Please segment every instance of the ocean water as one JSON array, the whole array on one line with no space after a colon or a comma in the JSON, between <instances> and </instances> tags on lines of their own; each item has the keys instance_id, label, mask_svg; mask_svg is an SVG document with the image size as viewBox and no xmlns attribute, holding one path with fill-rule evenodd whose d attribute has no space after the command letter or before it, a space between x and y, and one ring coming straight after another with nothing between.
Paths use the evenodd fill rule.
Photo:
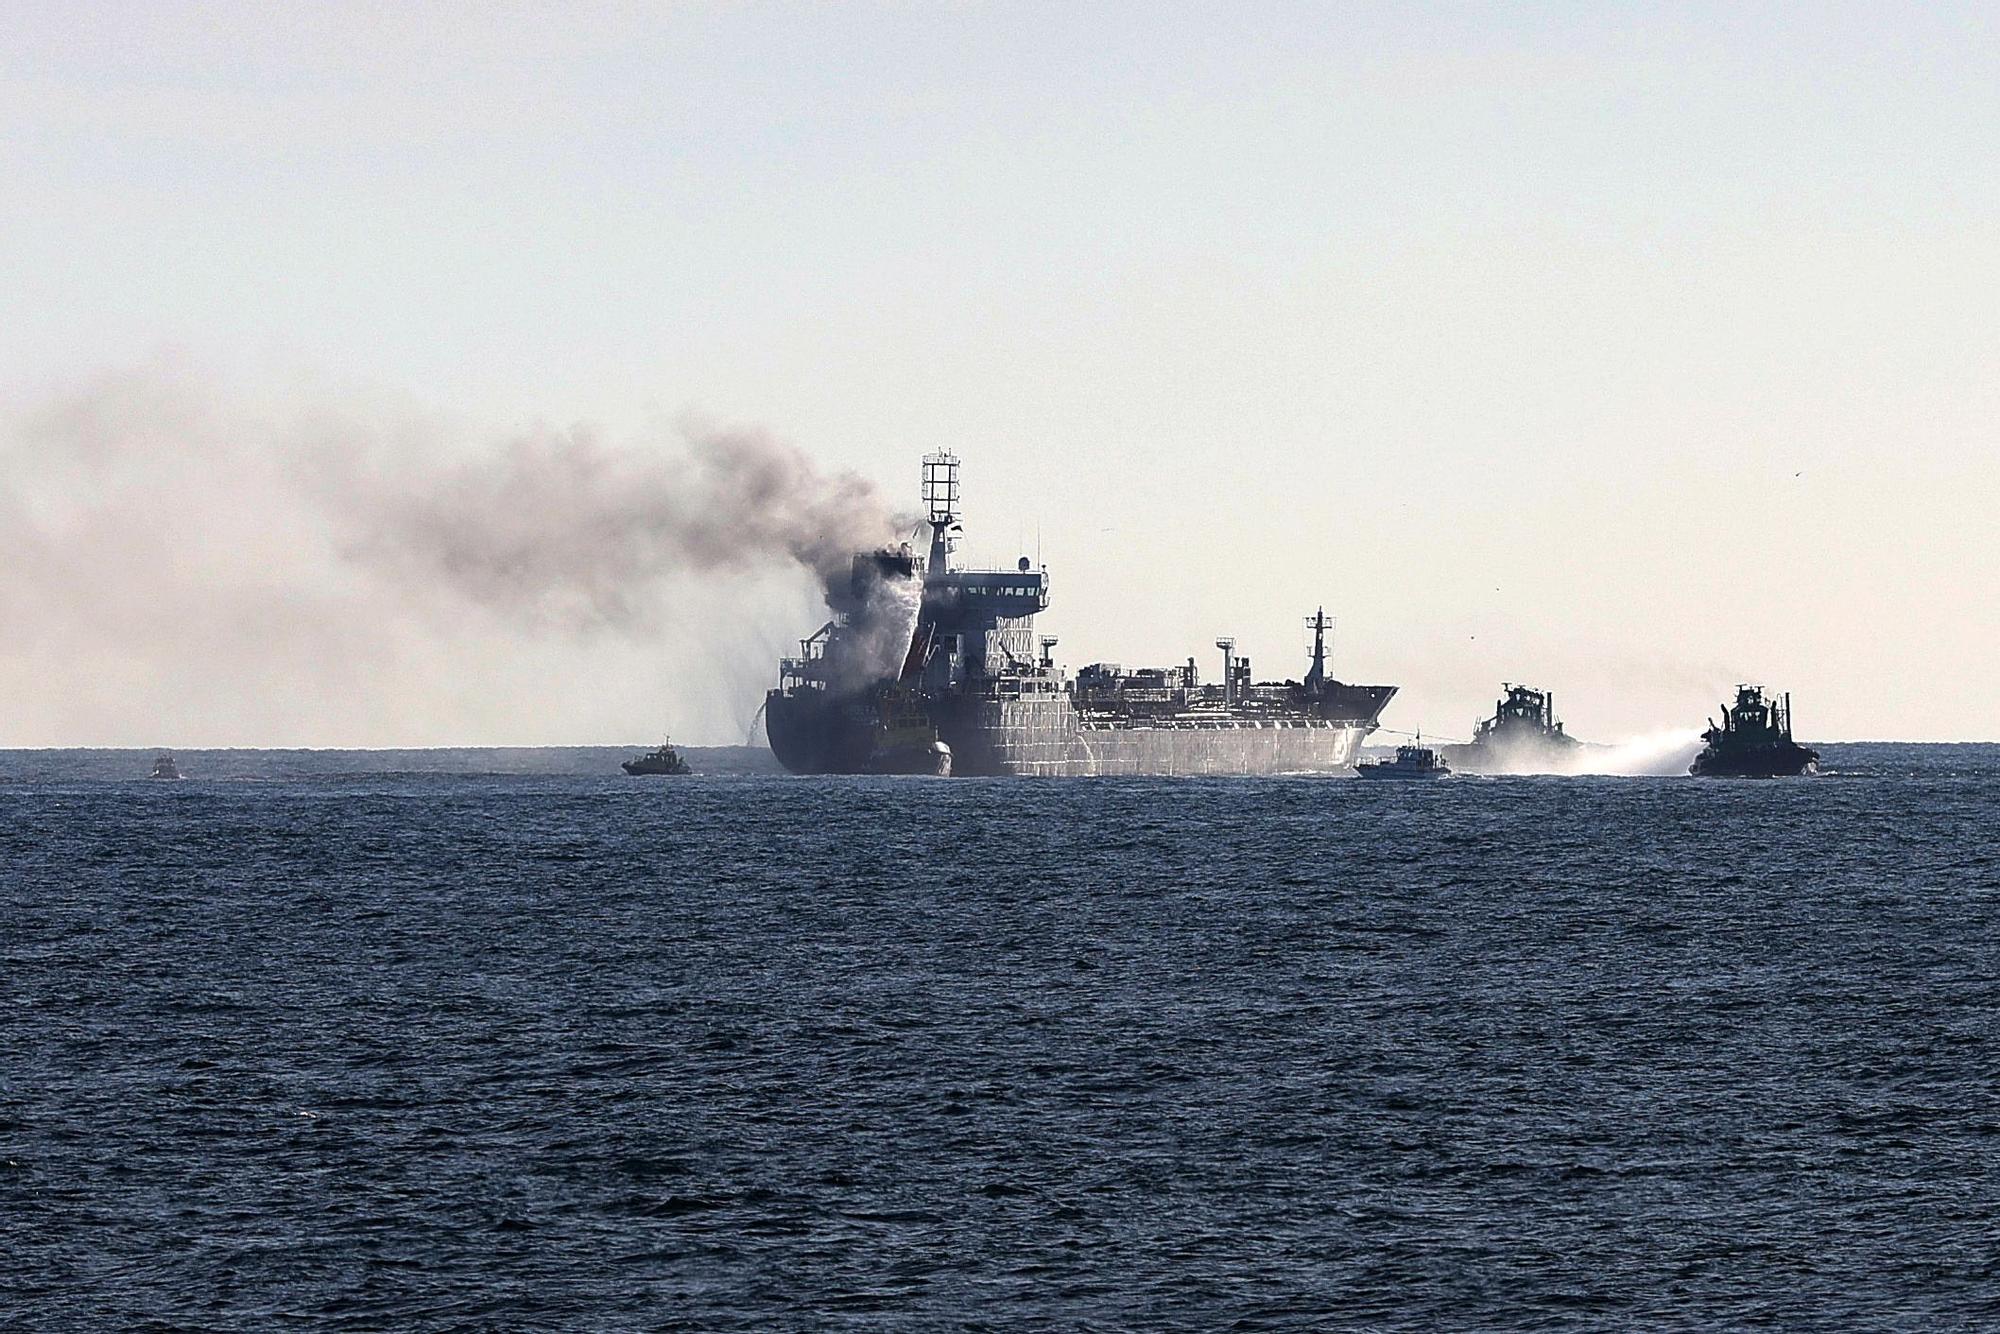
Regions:
<instances>
[{"instance_id":1,"label":"ocean water","mask_svg":"<svg viewBox=\"0 0 2000 1334\"><path fill-rule=\"evenodd\" d=\"M813 780L742 774L647 782L604 772L603 754L545 759L183 752L188 782L144 782L145 754L0 752L0 1329L1439 1329L1994 1328L2000 1301L2000 747L1827 746L1829 776L1765 784L1665 778L1496 779L1399 786L1334 780L1142 781Z\"/></svg>"}]
</instances>

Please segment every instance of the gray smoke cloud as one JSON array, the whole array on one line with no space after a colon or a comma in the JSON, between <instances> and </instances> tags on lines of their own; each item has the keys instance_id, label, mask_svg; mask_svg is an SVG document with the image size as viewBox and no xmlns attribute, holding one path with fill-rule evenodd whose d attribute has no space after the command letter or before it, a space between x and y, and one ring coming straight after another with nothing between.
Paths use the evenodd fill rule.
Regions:
<instances>
[{"instance_id":1,"label":"gray smoke cloud","mask_svg":"<svg viewBox=\"0 0 2000 1334\"><path fill-rule=\"evenodd\" d=\"M761 430L683 422L619 440L590 427L535 426L498 434L394 400L319 393L235 396L196 373L158 366L114 374L16 407L0 427L0 620L0 682L11 701L0 744L419 744L637 739L670 724L708 740L739 740L784 643L811 626L818 595L846 580L851 553L897 537L899 520L865 479L819 469L801 450Z\"/></svg>"},{"instance_id":2,"label":"gray smoke cloud","mask_svg":"<svg viewBox=\"0 0 2000 1334\"><path fill-rule=\"evenodd\" d=\"M760 430L712 428L684 422L675 445L607 443L593 428L532 428L470 454L402 449L357 457L338 436L311 450L313 491L340 535L345 556L400 579L413 578L531 623L571 631L646 628L656 623L666 585L691 575L748 572L791 563L810 571L825 589L844 579L853 550L886 542L894 533L893 517L870 484L850 474L822 475L800 451Z\"/></svg>"}]
</instances>

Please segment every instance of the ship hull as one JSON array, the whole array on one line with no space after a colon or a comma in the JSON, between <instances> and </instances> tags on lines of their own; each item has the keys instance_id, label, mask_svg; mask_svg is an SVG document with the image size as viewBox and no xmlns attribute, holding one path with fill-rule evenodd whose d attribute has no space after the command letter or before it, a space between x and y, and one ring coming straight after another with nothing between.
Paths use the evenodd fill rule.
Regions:
<instances>
[{"instance_id":1,"label":"ship hull","mask_svg":"<svg viewBox=\"0 0 2000 1334\"><path fill-rule=\"evenodd\" d=\"M855 704L830 701L814 691L795 694L772 691L767 695L764 715L767 738L773 754L788 771L797 774L866 774L879 737L879 719L873 710Z\"/></svg>"},{"instance_id":2,"label":"ship hull","mask_svg":"<svg viewBox=\"0 0 2000 1334\"><path fill-rule=\"evenodd\" d=\"M1811 749L1788 743L1783 745L1757 747L1725 752L1707 750L1697 756L1689 771L1693 776L1712 777L1793 777L1816 773L1818 754Z\"/></svg>"},{"instance_id":3,"label":"ship hull","mask_svg":"<svg viewBox=\"0 0 2000 1334\"><path fill-rule=\"evenodd\" d=\"M939 738L950 747L954 776L1098 777L1103 776L1244 776L1349 773L1369 725L1357 720L1295 719L1276 720L1180 719L1142 722L1081 717L1067 695L1053 692L1014 699L971 697L932 703ZM817 699L774 692L767 702L766 725L773 753L792 773L871 773L874 727L868 712Z\"/></svg>"}]
</instances>

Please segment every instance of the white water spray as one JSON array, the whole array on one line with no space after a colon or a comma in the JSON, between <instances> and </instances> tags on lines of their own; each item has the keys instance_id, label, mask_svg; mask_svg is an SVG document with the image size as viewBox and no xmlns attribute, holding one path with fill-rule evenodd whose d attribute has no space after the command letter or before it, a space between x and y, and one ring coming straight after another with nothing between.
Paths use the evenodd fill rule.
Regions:
<instances>
[{"instance_id":1,"label":"white water spray","mask_svg":"<svg viewBox=\"0 0 2000 1334\"><path fill-rule=\"evenodd\" d=\"M1685 775L1702 742L1699 730L1682 728L1651 732L1610 745L1586 748L1564 772L1576 775L1673 776Z\"/></svg>"}]
</instances>

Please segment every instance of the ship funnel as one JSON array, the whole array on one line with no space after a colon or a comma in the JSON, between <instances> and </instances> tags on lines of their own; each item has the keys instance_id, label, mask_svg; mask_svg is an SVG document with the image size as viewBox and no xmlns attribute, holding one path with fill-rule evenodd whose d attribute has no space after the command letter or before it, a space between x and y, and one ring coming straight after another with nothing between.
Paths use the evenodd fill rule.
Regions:
<instances>
[{"instance_id":1,"label":"ship funnel","mask_svg":"<svg viewBox=\"0 0 2000 1334\"><path fill-rule=\"evenodd\" d=\"M1215 642L1217 647L1223 651L1223 689L1225 706L1233 703L1234 660L1233 653L1236 641L1231 637L1220 637Z\"/></svg>"}]
</instances>

